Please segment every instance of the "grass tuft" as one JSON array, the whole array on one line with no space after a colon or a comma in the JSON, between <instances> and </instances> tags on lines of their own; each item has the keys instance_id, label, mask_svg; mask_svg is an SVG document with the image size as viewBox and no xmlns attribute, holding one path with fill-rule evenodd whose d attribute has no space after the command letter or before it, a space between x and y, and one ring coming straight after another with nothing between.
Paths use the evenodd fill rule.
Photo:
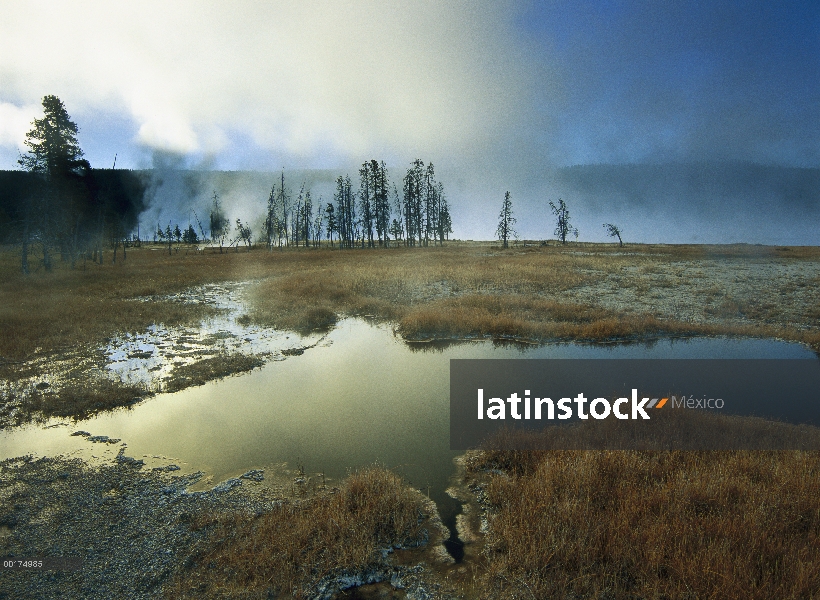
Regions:
<instances>
[{"instance_id":1,"label":"grass tuft","mask_svg":"<svg viewBox=\"0 0 820 600\"><path fill-rule=\"evenodd\" d=\"M380 467L371 467L351 474L339 488L327 491L300 502L284 502L269 512L257 517L238 515L199 515L191 526L208 530L209 543L196 558L194 564L174 582L169 593L171 598L231 597L256 598L279 597L314 598L320 586L333 590L332 580L337 577L364 573L384 563L381 550L396 547L414 547L426 543L429 535L426 520L428 516L422 496L405 485L398 476Z\"/></svg>"}]
</instances>

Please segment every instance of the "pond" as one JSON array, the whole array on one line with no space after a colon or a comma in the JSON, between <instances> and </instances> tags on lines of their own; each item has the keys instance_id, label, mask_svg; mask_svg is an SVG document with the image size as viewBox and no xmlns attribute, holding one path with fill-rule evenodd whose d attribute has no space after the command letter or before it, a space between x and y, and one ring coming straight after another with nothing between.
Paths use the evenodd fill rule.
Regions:
<instances>
[{"instance_id":1,"label":"pond","mask_svg":"<svg viewBox=\"0 0 820 600\"><path fill-rule=\"evenodd\" d=\"M92 444L85 438L71 435L76 429L123 440L128 455L161 465L177 463L186 471L201 470L210 475L209 486L254 468L304 470L307 475L322 473L329 483L344 477L349 470L377 462L393 470L436 500L446 524L451 525L460 506L445 493L454 470L453 459L458 453L449 449L449 359L462 358L811 358L815 355L802 345L773 340L716 338L664 339L642 344L584 344L558 343L539 346L483 340L454 343L404 343L388 325L369 323L360 319L346 319L302 354L266 364L263 368L171 394L160 394L132 408L112 411L71 425L55 421L42 426L28 426L5 432L0 437L0 457L77 453L102 458L116 454L120 444Z\"/></svg>"}]
</instances>

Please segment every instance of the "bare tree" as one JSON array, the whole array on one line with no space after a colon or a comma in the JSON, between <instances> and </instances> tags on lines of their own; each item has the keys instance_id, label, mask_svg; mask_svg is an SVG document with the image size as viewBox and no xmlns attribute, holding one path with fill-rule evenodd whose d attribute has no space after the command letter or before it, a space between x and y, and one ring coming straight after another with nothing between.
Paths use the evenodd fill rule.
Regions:
<instances>
[{"instance_id":1,"label":"bare tree","mask_svg":"<svg viewBox=\"0 0 820 600\"><path fill-rule=\"evenodd\" d=\"M611 237L617 237L619 242L619 246L623 248L623 244L621 236L621 231L615 224L606 223L602 225L607 231L608 235Z\"/></svg>"},{"instance_id":2,"label":"bare tree","mask_svg":"<svg viewBox=\"0 0 820 600\"><path fill-rule=\"evenodd\" d=\"M499 223L496 233L500 242L501 240L504 248L508 248L508 240L512 237L517 237L517 233L513 227L516 222L512 212L512 203L509 191L506 191L501 211L499 215Z\"/></svg>"},{"instance_id":3,"label":"bare tree","mask_svg":"<svg viewBox=\"0 0 820 600\"><path fill-rule=\"evenodd\" d=\"M564 201L559 198L557 205L550 201L549 204L554 215L556 216L557 222L556 228L554 232L559 238L562 244L566 244L566 236L572 233L576 239L578 236L578 232L577 228L572 228L570 221L570 215L567 207Z\"/></svg>"},{"instance_id":4,"label":"bare tree","mask_svg":"<svg viewBox=\"0 0 820 600\"><path fill-rule=\"evenodd\" d=\"M229 223L225 216L217 195L214 191L212 207L210 214L210 226L211 240L214 241L218 240L220 247L220 254L223 250L224 238L228 235Z\"/></svg>"}]
</instances>

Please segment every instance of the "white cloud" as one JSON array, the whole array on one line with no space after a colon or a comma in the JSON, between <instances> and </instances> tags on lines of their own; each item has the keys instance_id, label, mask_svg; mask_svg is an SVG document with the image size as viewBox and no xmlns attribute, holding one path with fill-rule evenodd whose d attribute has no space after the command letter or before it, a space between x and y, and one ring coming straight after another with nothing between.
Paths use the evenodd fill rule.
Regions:
<instances>
[{"instance_id":1,"label":"white cloud","mask_svg":"<svg viewBox=\"0 0 820 600\"><path fill-rule=\"evenodd\" d=\"M380 151L405 156L443 154L479 146L520 120L530 87L520 48L509 42L514 10L511 3L419 0L410 2L313 2L299 0L279 2L204 3L200 2L55 2L23 3L1 2L3 20L0 29L0 99L32 104L46 94L59 94L71 111L118 108L138 123L138 142L154 148L184 152L219 152L232 132L239 132L266 148L296 156L309 156L329 150L344 158Z\"/></svg>"},{"instance_id":2,"label":"white cloud","mask_svg":"<svg viewBox=\"0 0 820 600\"><path fill-rule=\"evenodd\" d=\"M6 146L25 151L24 142L26 133L31 129L33 120L43 112L35 105L28 105L21 107L5 102L0 102L0 146Z\"/></svg>"}]
</instances>

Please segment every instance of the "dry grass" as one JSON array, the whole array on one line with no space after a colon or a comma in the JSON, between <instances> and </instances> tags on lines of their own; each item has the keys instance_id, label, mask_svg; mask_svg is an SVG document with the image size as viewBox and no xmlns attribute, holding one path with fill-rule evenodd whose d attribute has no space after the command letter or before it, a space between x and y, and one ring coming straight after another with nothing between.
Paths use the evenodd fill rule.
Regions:
<instances>
[{"instance_id":1,"label":"dry grass","mask_svg":"<svg viewBox=\"0 0 820 600\"><path fill-rule=\"evenodd\" d=\"M208 545L172 586L169 594L171 598L260 598L277 597L316 598L318 587L337 577L365 572L384 564L381 550L396 547L414 547L425 543L428 539L427 518L422 496L409 488L395 475L379 467L373 467L351 474L338 489L330 490L298 503L284 502L270 512L257 517L237 515L200 515L191 526L208 530Z\"/></svg>"},{"instance_id":2,"label":"dry grass","mask_svg":"<svg viewBox=\"0 0 820 600\"><path fill-rule=\"evenodd\" d=\"M127 261L74 269L58 262L53 273L38 272L26 277L19 273L19 256L12 248L0 253L0 378L11 381L38 376L44 360L92 354L107 338L123 332L139 332L152 323L178 325L200 319L212 308L160 299L196 285L231 280L258 280L248 293L251 303L243 320L298 331L327 328L343 315L367 315L395 322L406 340L470 337L523 338L539 341L562 340L626 340L667 335L736 335L783 338L807 343L820 350L820 247L789 248L746 246L670 246L581 244L520 247L504 250L487 243L452 243L444 247L365 250L293 249L266 251L168 255L163 249L131 249ZM215 361L179 377L171 386L202 379L202 374L218 366ZM146 295L155 299L147 303L133 300Z\"/></svg>"},{"instance_id":3,"label":"dry grass","mask_svg":"<svg viewBox=\"0 0 820 600\"><path fill-rule=\"evenodd\" d=\"M820 589L820 453L793 451L729 452L547 451L510 454L492 452L472 454L468 470L479 477L486 468L504 468L504 473L489 476L485 497L491 513L485 548L487 567L475 594L487 598L747 598L754 599L818 597Z\"/></svg>"},{"instance_id":4,"label":"dry grass","mask_svg":"<svg viewBox=\"0 0 820 600\"><path fill-rule=\"evenodd\" d=\"M820 294L812 282L820 270L820 249L743 246L631 246L620 250L616 246L579 244L566 247L530 247L503 251L490 245L466 244L441 248L285 253L273 268L275 276L256 286L249 318L263 324L305 331L332 323L339 314L375 316L397 322L400 333L407 339L476 336L513 337L541 340L570 339L597 340L630 339L661 335L742 335L790 339L818 345L820 336L816 307ZM747 286L735 283L740 298L730 297L724 277L740 280L750 268L764 267L776 270L782 265L806 265L807 275L798 274L783 283L764 273ZM695 314L681 319L682 312Z\"/></svg>"},{"instance_id":5,"label":"dry grass","mask_svg":"<svg viewBox=\"0 0 820 600\"><path fill-rule=\"evenodd\" d=\"M263 365L265 361L260 357L241 354L227 354L200 360L194 363L177 367L169 381L165 383L163 392L174 392L192 386L201 385L209 381L233 374L250 371Z\"/></svg>"},{"instance_id":6,"label":"dry grass","mask_svg":"<svg viewBox=\"0 0 820 600\"><path fill-rule=\"evenodd\" d=\"M0 253L0 329L0 362L11 363L24 360L36 351L51 352L100 341L118 332L142 330L152 323L163 323L169 326L194 321L208 312L207 307L190 305L169 301L133 302L136 297L159 296L177 292L197 284L259 276L264 272L259 264L247 260L244 254L168 254L143 248L129 251L125 262L100 265L89 263L72 271L67 264L58 261L52 273L40 271L25 277L19 272L19 254L10 250Z\"/></svg>"},{"instance_id":7,"label":"dry grass","mask_svg":"<svg viewBox=\"0 0 820 600\"><path fill-rule=\"evenodd\" d=\"M163 250L132 249L124 263L84 266L73 271L59 262L54 273L39 272L27 277L20 275L16 251L0 252L0 363L8 367L31 356L37 350L49 352L103 340L120 331L139 331L151 323L178 324L201 317L208 308L169 301L132 302L135 297L167 295L198 284L229 280L261 279L253 291L248 318L260 323L299 331L331 326L340 315L371 315L398 322L400 331L409 338L478 335L527 337L537 339L605 339L661 334L728 334L774 336L820 343L819 306L820 249L812 247L787 248L746 246L663 246L579 244L501 250L489 244L454 243L443 248L332 251L297 249L269 252L259 249L249 253L167 254ZM727 274L745 278L747 268L763 265L810 265L809 273L775 281L765 273L759 290L750 283L733 294L707 268L724 265ZM699 316L679 319L680 308L670 301L687 302ZM612 303L615 296L623 296L623 303Z\"/></svg>"},{"instance_id":8,"label":"dry grass","mask_svg":"<svg viewBox=\"0 0 820 600\"><path fill-rule=\"evenodd\" d=\"M33 420L41 421L53 417L71 417L75 419L82 419L99 412L123 406L131 406L151 393L141 385L127 384L104 379L90 381L72 382L56 390L48 389L17 390L12 387L4 396L4 402L0 407L0 429L21 424Z\"/></svg>"}]
</instances>

